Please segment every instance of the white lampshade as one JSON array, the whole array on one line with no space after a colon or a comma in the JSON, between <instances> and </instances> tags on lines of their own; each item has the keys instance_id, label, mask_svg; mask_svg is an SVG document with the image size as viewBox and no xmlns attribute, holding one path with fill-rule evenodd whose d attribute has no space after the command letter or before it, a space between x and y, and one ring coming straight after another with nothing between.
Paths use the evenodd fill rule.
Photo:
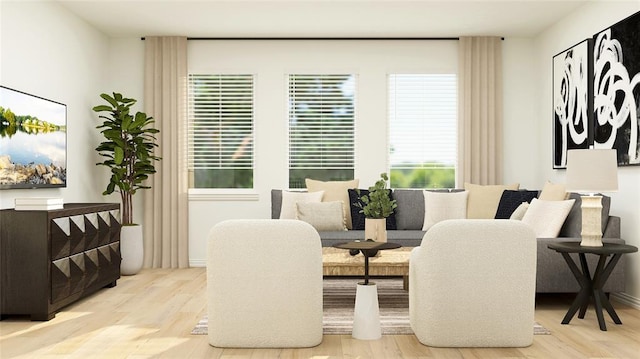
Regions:
<instances>
[{"instance_id":1,"label":"white lampshade","mask_svg":"<svg viewBox=\"0 0 640 359\"><path fill-rule=\"evenodd\" d=\"M618 189L617 164L617 154L615 149L580 149L576 150L568 150L567 155L566 190L581 193L616 192Z\"/></svg>"}]
</instances>

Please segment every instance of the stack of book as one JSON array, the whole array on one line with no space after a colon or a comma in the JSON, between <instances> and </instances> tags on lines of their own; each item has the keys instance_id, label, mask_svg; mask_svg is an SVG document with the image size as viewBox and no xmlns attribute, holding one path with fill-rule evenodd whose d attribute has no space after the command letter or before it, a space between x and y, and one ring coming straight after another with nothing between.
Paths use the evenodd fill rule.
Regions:
<instances>
[{"instance_id":1,"label":"stack of book","mask_svg":"<svg viewBox=\"0 0 640 359\"><path fill-rule=\"evenodd\" d=\"M15 210L24 211L50 210L63 209L64 204L63 202L63 198L15 198Z\"/></svg>"}]
</instances>

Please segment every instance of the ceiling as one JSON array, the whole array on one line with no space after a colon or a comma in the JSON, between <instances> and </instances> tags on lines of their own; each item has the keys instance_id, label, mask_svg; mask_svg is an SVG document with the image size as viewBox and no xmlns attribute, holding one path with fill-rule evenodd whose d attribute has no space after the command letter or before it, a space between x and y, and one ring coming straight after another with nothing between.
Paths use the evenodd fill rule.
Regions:
<instances>
[{"instance_id":1,"label":"ceiling","mask_svg":"<svg viewBox=\"0 0 640 359\"><path fill-rule=\"evenodd\" d=\"M114 37L177 35L193 37L455 37L469 35L491 35L509 37L534 36L585 4L589 0L519 0L374 0L370 1L360 0L184 0L56 0L62 5L109 36Z\"/></svg>"}]
</instances>

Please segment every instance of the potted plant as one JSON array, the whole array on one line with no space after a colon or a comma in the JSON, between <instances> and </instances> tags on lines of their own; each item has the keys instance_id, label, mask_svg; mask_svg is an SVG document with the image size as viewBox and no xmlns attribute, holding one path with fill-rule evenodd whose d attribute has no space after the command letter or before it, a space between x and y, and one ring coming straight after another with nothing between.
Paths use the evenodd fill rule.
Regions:
<instances>
[{"instance_id":1,"label":"potted plant","mask_svg":"<svg viewBox=\"0 0 640 359\"><path fill-rule=\"evenodd\" d=\"M388 177L386 173L382 173L379 180L375 182L374 186L369 187L368 194L361 195L358 189L358 193L361 203L356 203L356 206L360 207L361 211L365 216L365 239L372 239L375 241L386 242L387 238L386 225L386 218L389 217L397 206L396 201L391 199L390 194L391 190L387 188Z\"/></svg>"},{"instance_id":2,"label":"potted plant","mask_svg":"<svg viewBox=\"0 0 640 359\"><path fill-rule=\"evenodd\" d=\"M100 156L105 157L104 161L96 164L110 168L111 172L110 181L102 195L109 195L116 191L120 194L122 205L121 253L122 254L121 273L125 275L136 274L142 267L143 260L142 227L133 223L133 196L140 189L149 189L143 183L151 174L155 173L154 161L159 161L159 157L153 155L153 148L157 147L155 135L159 130L149 126L154 122L153 118L142 112L131 113L131 107L136 103L135 99L125 98L120 94L114 92L112 96L104 93L99 96L109 104L95 106L92 110L98 113L106 113L98 116L105 121L98 127L106 140L99 145L96 149Z\"/></svg>"}]
</instances>

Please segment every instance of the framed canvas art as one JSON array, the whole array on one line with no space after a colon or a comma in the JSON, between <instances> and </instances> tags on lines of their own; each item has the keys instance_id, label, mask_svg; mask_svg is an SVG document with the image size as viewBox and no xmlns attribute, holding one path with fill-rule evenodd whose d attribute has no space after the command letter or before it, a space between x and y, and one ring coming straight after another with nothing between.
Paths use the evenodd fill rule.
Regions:
<instances>
[{"instance_id":1,"label":"framed canvas art","mask_svg":"<svg viewBox=\"0 0 640 359\"><path fill-rule=\"evenodd\" d=\"M594 148L617 149L617 160L619 166L640 165L640 88L640 11L602 31L593 36L594 44L593 54L594 58L593 74L594 78Z\"/></svg>"},{"instance_id":2,"label":"framed canvas art","mask_svg":"<svg viewBox=\"0 0 640 359\"><path fill-rule=\"evenodd\" d=\"M567 151L571 149L588 149L592 141L592 96L591 69L592 39L587 39L553 56L553 169L566 168Z\"/></svg>"}]
</instances>

